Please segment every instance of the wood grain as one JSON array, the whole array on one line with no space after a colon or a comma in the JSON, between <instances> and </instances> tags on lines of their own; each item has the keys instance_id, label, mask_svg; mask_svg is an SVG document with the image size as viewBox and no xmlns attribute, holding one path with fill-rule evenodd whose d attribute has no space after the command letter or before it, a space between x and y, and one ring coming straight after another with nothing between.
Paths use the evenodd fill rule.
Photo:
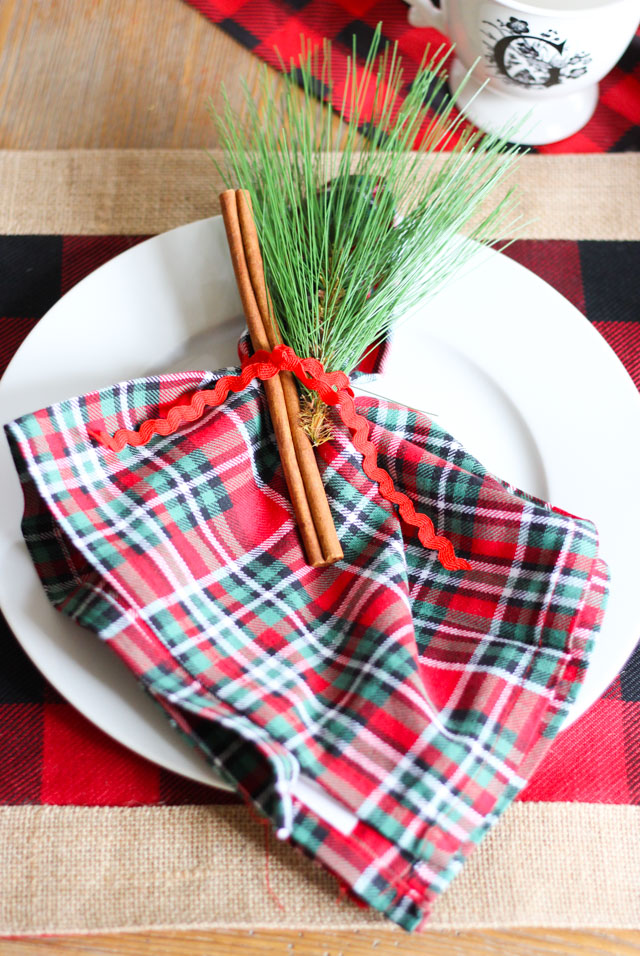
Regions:
<instances>
[{"instance_id":1,"label":"wood grain","mask_svg":"<svg viewBox=\"0 0 640 956\"><path fill-rule=\"evenodd\" d=\"M240 104L240 77L253 87L260 67L259 60L180 0L0 0L0 147L7 149L138 148L189 148L217 145L216 135L206 109L207 98L221 104L220 80L227 80L232 104ZM35 954L119 954L123 956L226 956L230 953L266 956L277 953L301 956L361 956L378 953L430 956L629 956L640 953L640 932L590 932L537 930L429 933L413 938L391 928L326 934L289 931L167 932L10 940L0 940L0 956L31 956Z\"/></svg>"},{"instance_id":2,"label":"wood grain","mask_svg":"<svg viewBox=\"0 0 640 956\"><path fill-rule=\"evenodd\" d=\"M236 931L211 933L195 932L169 932L38 939L0 942L0 956L103 956L114 954L121 956L226 956L233 953L242 956L364 956L470 956L598 956L636 956L640 951L640 934L633 932L576 932L525 930L506 932L425 933L418 937L392 930L360 931L325 934L316 932Z\"/></svg>"},{"instance_id":3,"label":"wood grain","mask_svg":"<svg viewBox=\"0 0 640 956\"><path fill-rule=\"evenodd\" d=\"M232 104L237 107L241 100L240 77L253 88L262 62L182 0L0 0L0 148L45 149L139 147L185 148L216 145L218 139L206 109L209 96L219 107L222 103L221 80L226 79Z\"/></svg>"}]
</instances>

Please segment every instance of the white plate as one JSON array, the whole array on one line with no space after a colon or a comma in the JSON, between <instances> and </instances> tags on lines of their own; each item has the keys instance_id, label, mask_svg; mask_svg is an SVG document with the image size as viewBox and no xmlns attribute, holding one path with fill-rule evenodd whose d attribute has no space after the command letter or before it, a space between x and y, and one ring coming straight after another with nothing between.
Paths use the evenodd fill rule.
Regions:
<instances>
[{"instance_id":1,"label":"white plate","mask_svg":"<svg viewBox=\"0 0 640 956\"><path fill-rule=\"evenodd\" d=\"M371 390L431 413L493 471L522 488L597 523L612 576L610 604L586 679L569 719L574 721L604 690L628 658L640 633L640 603L637 599L637 550L640 537L640 397L618 359L585 318L550 286L508 258L483 249L476 265L415 313L398 329L388 368ZM64 296L35 327L12 361L0 385L0 415L3 422L75 394L158 371L220 367L236 363L236 341L243 322L220 218L193 223L142 243L101 267ZM44 594L20 534L22 495L5 439L0 448L0 603L12 629L28 655L59 692L100 728L133 750L167 768L199 781L220 785L217 777L169 726L160 710L142 693L133 677L105 645L52 609Z\"/></svg>"}]
</instances>

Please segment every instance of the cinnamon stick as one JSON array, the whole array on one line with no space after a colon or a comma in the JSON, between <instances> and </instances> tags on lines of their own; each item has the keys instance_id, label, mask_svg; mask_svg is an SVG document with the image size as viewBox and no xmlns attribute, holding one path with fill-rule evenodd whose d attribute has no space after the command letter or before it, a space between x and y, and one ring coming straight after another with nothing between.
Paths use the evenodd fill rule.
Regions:
<instances>
[{"instance_id":1,"label":"cinnamon stick","mask_svg":"<svg viewBox=\"0 0 640 956\"><path fill-rule=\"evenodd\" d=\"M343 558L343 554L312 445L300 422L300 405L298 389L291 372L280 373L289 423L299 468L305 488L310 510L326 564L331 564ZM271 350L281 341L265 280L263 264L255 222L253 217L250 193L245 190L237 190L236 195L237 207L249 276L269 344Z\"/></svg>"},{"instance_id":2,"label":"cinnamon stick","mask_svg":"<svg viewBox=\"0 0 640 956\"><path fill-rule=\"evenodd\" d=\"M325 560L309 505L295 450L280 375L263 383L284 474L307 561L313 567L324 566ZM250 336L254 350L269 349L269 342L250 279L244 249L235 190L227 190L221 194L220 201L234 272Z\"/></svg>"}]
</instances>

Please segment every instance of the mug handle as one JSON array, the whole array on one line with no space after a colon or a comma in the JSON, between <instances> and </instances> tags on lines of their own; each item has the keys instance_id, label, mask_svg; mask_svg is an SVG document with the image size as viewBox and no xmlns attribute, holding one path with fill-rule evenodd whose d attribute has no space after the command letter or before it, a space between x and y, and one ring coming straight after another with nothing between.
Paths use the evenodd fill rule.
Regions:
<instances>
[{"instance_id":1,"label":"mug handle","mask_svg":"<svg viewBox=\"0 0 640 956\"><path fill-rule=\"evenodd\" d=\"M446 33L447 6L447 0L440 0L440 8L436 7L432 0L410 0L411 6L408 15L408 20L411 25L415 27L433 27L443 33Z\"/></svg>"}]
</instances>

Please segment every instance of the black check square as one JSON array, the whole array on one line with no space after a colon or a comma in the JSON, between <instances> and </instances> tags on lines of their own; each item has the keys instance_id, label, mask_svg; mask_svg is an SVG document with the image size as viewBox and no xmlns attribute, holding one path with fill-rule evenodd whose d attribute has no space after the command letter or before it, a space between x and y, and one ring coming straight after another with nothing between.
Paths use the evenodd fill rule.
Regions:
<instances>
[{"instance_id":1,"label":"black check square","mask_svg":"<svg viewBox=\"0 0 640 956\"><path fill-rule=\"evenodd\" d=\"M620 676L620 686L622 699L626 701L635 701L640 702L640 642L627 663Z\"/></svg>"},{"instance_id":2,"label":"black check square","mask_svg":"<svg viewBox=\"0 0 640 956\"><path fill-rule=\"evenodd\" d=\"M0 655L3 663L0 669L0 705L4 704L41 703L44 699L45 680L31 663L13 635L3 616L0 614Z\"/></svg>"},{"instance_id":3,"label":"black check square","mask_svg":"<svg viewBox=\"0 0 640 956\"><path fill-rule=\"evenodd\" d=\"M366 58L369 52L375 33L375 28L360 20L352 20L334 37L336 41L346 47L351 52L354 46L358 57L362 59ZM381 36L381 50L389 41L383 33Z\"/></svg>"},{"instance_id":4,"label":"black check square","mask_svg":"<svg viewBox=\"0 0 640 956\"><path fill-rule=\"evenodd\" d=\"M15 317L41 317L50 309L61 295L62 238L58 236L0 236L0 316Z\"/></svg>"},{"instance_id":5,"label":"black check square","mask_svg":"<svg viewBox=\"0 0 640 956\"><path fill-rule=\"evenodd\" d=\"M618 241L589 241L580 241L579 247L586 311L590 321L637 321L640 314L640 284L638 280L638 268L640 264L640 242Z\"/></svg>"}]
</instances>

